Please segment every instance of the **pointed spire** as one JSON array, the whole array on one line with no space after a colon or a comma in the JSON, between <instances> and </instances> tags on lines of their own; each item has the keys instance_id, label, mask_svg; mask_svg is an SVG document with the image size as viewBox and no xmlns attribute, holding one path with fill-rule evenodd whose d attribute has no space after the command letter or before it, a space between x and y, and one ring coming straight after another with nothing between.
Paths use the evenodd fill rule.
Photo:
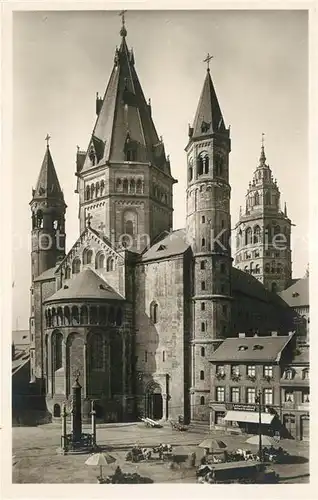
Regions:
<instances>
[{"instance_id":1,"label":"pointed spire","mask_svg":"<svg viewBox=\"0 0 318 500\"><path fill-rule=\"evenodd\" d=\"M203 61L208 63L207 71L203 87L197 109L193 125L189 130L193 134L189 137L195 138L196 137L200 137L205 134L222 133L228 132L225 126L222 114L217 97L213 84L210 73L209 63L212 58L213 57L208 54L207 58Z\"/></svg>"},{"instance_id":2,"label":"pointed spire","mask_svg":"<svg viewBox=\"0 0 318 500\"><path fill-rule=\"evenodd\" d=\"M33 197L49 197L54 198L63 199L63 193L60 186L50 151L49 144L50 137L48 133L45 139L47 143L46 151L44 157L35 190L33 190Z\"/></svg>"},{"instance_id":3,"label":"pointed spire","mask_svg":"<svg viewBox=\"0 0 318 500\"><path fill-rule=\"evenodd\" d=\"M261 153L259 161L259 166L265 166L266 162L266 158L264 150L264 133L262 133L262 137L261 141L262 141L261 149Z\"/></svg>"}]
</instances>

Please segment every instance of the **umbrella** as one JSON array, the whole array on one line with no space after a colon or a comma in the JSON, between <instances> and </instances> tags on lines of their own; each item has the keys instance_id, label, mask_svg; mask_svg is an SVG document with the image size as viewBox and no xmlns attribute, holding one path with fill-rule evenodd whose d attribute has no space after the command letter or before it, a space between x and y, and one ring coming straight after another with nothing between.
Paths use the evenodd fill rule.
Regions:
<instances>
[{"instance_id":1,"label":"umbrella","mask_svg":"<svg viewBox=\"0 0 318 500\"><path fill-rule=\"evenodd\" d=\"M102 479L102 467L113 463L117 460L112 456L107 453L95 453L97 454L93 454L86 460L85 464L88 465L96 466L100 466L100 476Z\"/></svg>"},{"instance_id":2,"label":"umbrella","mask_svg":"<svg viewBox=\"0 0 318 500\"><path fill-rule=\"evenodd\" d=\"M198 445L198 446L207 450L212 453L213 453L213 450L219 450L217 451L223 450L227 448L227 446L223 441L213 438L207 438Z\"/></svg>"},{"instance_id":3,"label":"umbrella","mask_svg":"<svg viewBox=\"0 0 318 500\"><path fill-rule=\"evenodd\" d=\"M261 439L263 447L264 446L270 446L276 444L275 440L272 438L266 435L261 435ZM253 435L246 440L246 443L254 445L259 445L259 435Z\"/></svg>"}]
</instances>

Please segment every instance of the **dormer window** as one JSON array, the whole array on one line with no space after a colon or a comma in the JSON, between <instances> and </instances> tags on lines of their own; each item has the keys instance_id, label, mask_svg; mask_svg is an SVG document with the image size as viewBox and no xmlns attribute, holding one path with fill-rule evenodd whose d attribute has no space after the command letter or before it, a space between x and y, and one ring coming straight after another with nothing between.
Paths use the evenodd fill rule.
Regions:
<instances>
[{"instance_id":1,"label":"dormer window","mask_svg":"<svg viewBox=\"0 0 318 500\"><path fill-rule=\"evenodd\" d=\"M201 132L204 133L208 132L208 131L210 128L210 123L208 123L204 121L202 121L201 128Z\"/></svg>"},{"instance_id":2,"label":"dormer window","mask_svg":"<svg viewBox=\"0 0 318 500\"><path fill-rule=\"evenodd\" d=\"M245 345L242 345L238 347L238 350L241 351L245 351L249 348Z\"/></svg>"},{"instance_id":3,"label":"dormer window","mask_svg":"<svg viewBox=\"0 0 318 500\"><path fill-rule=\"evenodd\" d=\"M256 344L253 346L253 350L262 350L263 348L263 346L258 344Z\"/></svg>"},{"instance_id":4,"label":"dormer window","mask_svg":"<svg viewBox=\"0 0 318 500\"><path fill-rule=\"evenodd\" d=\"M160 245L157 250L158 251L162 251L166 249L166 246L164 245Z\"/></svg>"},{"instance_id":5,"label":"dormer window","mask_svg":"<svg viewBox=\"0 0 318 500\"><path fill-rule=\"evenodd\" d=\"M297 292L293 292L292 294L292 298L293 296L294 298L299 296L299 293Z\"/></svg>"}]
</instances>

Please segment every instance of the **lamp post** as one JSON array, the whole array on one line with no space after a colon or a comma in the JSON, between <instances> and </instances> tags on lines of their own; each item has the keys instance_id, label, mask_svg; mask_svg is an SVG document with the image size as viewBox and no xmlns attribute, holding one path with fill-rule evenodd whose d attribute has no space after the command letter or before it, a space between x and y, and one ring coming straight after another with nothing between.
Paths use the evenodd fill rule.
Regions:
<instances>
[{"instance_id":1,"label":"lamp post","mask_svg":"<svg viewBox=\"0 0 318 500\"><path fill-rule=\"evenodd\" d=\"M262 397L262 393L260 389L256 398L255 401L258 405L259 421L259 429L258 427L259 435L259 457L261 463L262 461L262 434L261 423L262 425L261 416L261 406L262 400L261 402Z\"/></svg>"}]
</instances>

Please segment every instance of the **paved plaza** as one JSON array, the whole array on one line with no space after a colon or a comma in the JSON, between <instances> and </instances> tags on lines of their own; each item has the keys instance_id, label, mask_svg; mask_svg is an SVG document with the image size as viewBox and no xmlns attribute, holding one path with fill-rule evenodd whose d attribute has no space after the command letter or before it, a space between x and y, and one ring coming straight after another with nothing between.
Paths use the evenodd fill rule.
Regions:
<instances>
[{"instance_id":1,"label":"paved plaza","mask_svg":"<svg viewBox=\"0 0 318 500\"><path fill-rule=\"evenodd\" d=\"M196 483L195 469L186 466L182 459L192 452L196 453L198 463L204 451L197 446L203 439L212 434L226 442L229 450L241 447L246 448L252 448L244 443L248 436L230 436L217 431L211 432L199 429L190 429L186 432L180 432L173 430L167 425L160 429L146 428L143 423L129 423L125 424L107 424L97 427L97 442L105 451L109 451L116 459L116 463L103 471L105 475L112 474L118 464L124 472L136 472L142 476L150 478L156 483ZM13 483L96 483L99 471L98 467L91 467L84 464L89 455L58 455L56 451L60 444L61 425L53 423L36 427L13 427ZM293 457L290 464L275 464L273 468L280 474L280 482L285 483L309 483L309 443L298 442L289 440L282 440L281 444ZM125 461L126 452L135 444L146 447L156 446L161 443L168 443L173 445L173 453L181 458L172 470L168 462L161 462L156 457L147 462L141 462L137 464Z\"/></svg>"}]
</instances>

